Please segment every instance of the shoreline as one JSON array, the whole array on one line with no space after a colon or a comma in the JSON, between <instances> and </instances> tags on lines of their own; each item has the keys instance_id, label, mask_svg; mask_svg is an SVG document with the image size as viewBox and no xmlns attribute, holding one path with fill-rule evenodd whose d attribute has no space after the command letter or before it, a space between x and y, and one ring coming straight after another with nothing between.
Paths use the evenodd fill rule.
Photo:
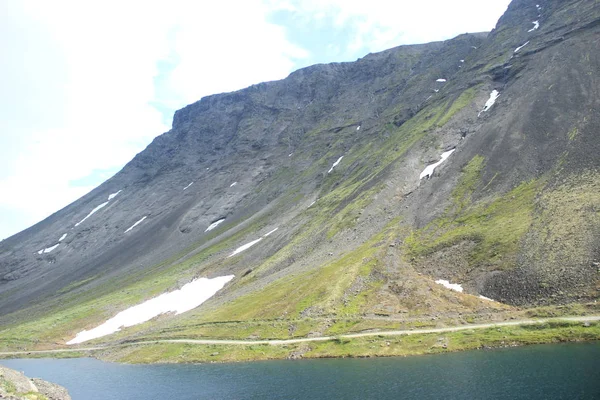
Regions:
<instances>
[{"instance_id":1,"label":"shoreline","mask_svg":"<svg viewBox=\"0 0 600 400\"><path fill-rule=\"evenodd\" d=\"M64 358L93 357L105 361L133 364L241 362L289 359L399 357L417 355L446 353L470 350L504 348L549 343L595 341L600 339L600 315L533 319L485 324L465 325L441 328L344 334L311 338L262 340L168 339L110 344L68 349L0 351L0 358Z\"/></svg>"}]
</instances>

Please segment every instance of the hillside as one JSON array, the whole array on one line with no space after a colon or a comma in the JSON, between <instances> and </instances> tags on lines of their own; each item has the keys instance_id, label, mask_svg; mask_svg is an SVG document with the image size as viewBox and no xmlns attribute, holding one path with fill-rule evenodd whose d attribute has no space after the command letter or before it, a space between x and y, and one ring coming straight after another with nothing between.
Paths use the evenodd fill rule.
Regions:
<instances>
[{"instance_id":1,"label":"hillside","mask_svg":"<svg viewBox=\"0 0 600 400\"><path fill-rule=\"evenodd\" d=\"M600 287L600 59L600 3L594 0L514 0L491 33L464 34L449 41L398 47L348 63L317 65L296 71L284 80L258 84L236 92L209 96L176 112L171 130L158 137L116 175L85 196L36 225L0 243L0 336L2 349L57 347L141 301L182 288L194 279L233 276L214 296L192 311L166 314L99 340L149 340L169 338L288 338L506 319L522 311L542 307L566 307L572 311L598 299Z\"/></svg>"}]
</instances>

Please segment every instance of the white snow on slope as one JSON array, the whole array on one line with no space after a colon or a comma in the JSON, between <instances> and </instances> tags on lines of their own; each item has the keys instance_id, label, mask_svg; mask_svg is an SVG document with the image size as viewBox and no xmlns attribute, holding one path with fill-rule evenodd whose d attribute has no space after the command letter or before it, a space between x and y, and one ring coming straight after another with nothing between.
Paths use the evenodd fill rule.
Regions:
<instances>
[{"instance_id":1,"label":"white snow on slope","mask_svg":"<svg viewBox=\"0 0 600 400\"><path fill-rule=\"evenodd\" d=\"M228 282L234 278L234 274L211 279L205 278L199 278L183 286L181 289L160 295L156 297L122 311L102 324L88 331L86 330L79 332L74 339L67 342L68 345L78 344L114 333L121 330L121 327L128 327L148 321L157 316L164 313L173 312L180 314L195 308L203 303L221 289Z\"/></svg>"},{"instance_id":2,"label":"white snow on slope","mask_svg":"<svg viewBox=\"0 0 600 400\"><path fill-rule=\"evenodd\" d=\"M115 197L123 190L120 190L116 192L109 195L108 197L108 201L112 200Z\"/></svg>"},{"instance_id":3,"label":"white snow on slope","mask_svg":"<svg viewBox=\"0 0 600 400\"><path fill-rule=\"evenodd\" d=\"M82 223L90 217L99 210L106 206L109 202L108 201L101 204L96 207L85 217L82 220L75 224L75 227L79 226Z\"/></svg>"},{"instance_id":4,"label":"white snow on slope","mask_svg":"<svg viewBox=\"0 0 600 400\"><path fill-rule=\"evenodd\" d=\"M38 250L38 254L49 253L56 249L60 244L61 243L58 243L53 246L43 249L39 251Z\"/></svg>"},{"instance_id":5,"label":"white snow on slope","mask_svg":"<svg viewBox=\"0 0 600 400\"><path fill-rule=\"evenodd\" d=\"M443 163L456 149L453 149L443 153L441 156L441 160L434 164L431 164L426 167L420 175L420 179L422 179L427 176L430 177L433 173L436 167Z\"/></svg>"},{"instance_id":6,"label":"white snow on slope","mask_svg":"<svg viewBox=\"0 0 600 400\"><path fill-rule=\"evenodd\" d=\"M463 59L461 59L460 62L463 63L466 61Z\"/></svg>"},{"instance_id":7,"label":"white snow on slope","mask_svg":"<svg viewBox=\"0 0 600 400\"><path fill-rule=\"evenodd\" d=\"M143 217L132 225L132 226L127 229L124 233L126 233L130 231L142 222L148 217L146 216Z\"/></svg>"},{"instance_id":8,"label":"white snow on slope","mask_svg":"<svg viewBox=\"0 0 600 400\"><path fill-rule=\"evenodd\" d=\"M185 187L182 189L184 190L188 189L194 182L193 181L190 183Z\"/></svg>"},{"instance_id":9,"label":"white snow on slope","mask_svg":"<svg viewBox=\"0 0 600 400\"><path fill-rule=\"evenodd\" d=\"M484 112L488 111L495 103L500 94L497 90L493 90L490 95L490 97L486 103L485 104L483 109L479 112L478 117Z\"/></svg>"},{"instance_id":10,"label":"white snow on slope","mask_svg":"<svg viewBox=\"0 0 600 400\"><path fill-rule=\"evenodd\" d=\"M492 299L484 296L482 295L477 296L481 299L489 301L496 301Z\"/></svg>"},{"instance_id":11,"label":"white snow on slope","mask_svg":"<svg viewBox=\"0 0 600 400\"><path fill-rule=\"evenodd\" d=\"M256 244L262 240L263 239L262 237L258 239L243 245L239 247L231 254L227 257L232 257L248 249Z\"/></svg>"},{"instance_id":12,"label":"white snow on slope","mask_svg":"<svg viewBox=\"0 0 600 400\"><path fill-rule=\"evenodd\" d=\"M235 182L234 182L229 186L232 187L233 187L237 185L237 181Z\"/></svg>"},{"instance_id":13,"label":"white snow on slope","mask_svg":"<svg viewBox=\"0 0 600 400\"><path fill-rule=\"evenodd\" d=\"M463 289L461 285L459 284L453 284L448 281L448 280L438 279L440 280L436 280L435 283L440 284L449 289L452 290L463 293Z\"/></svg>"},{"instance_id":14,"label":"white snow on slope","mask_svg":"<svg viewBox=\"0 0 600 400\"><path fill-rule=\"evenodd\" d=\"M276 228L270 231L263 236L263 237L267 237L279 229L278 228L277 226Z\"/></svg>"},{"instance_id":15,"label":"white snow on slope","mask_svg":"<svg viewBox=\"0 0 600 400\"><path fill-rule=\"evenodd\" d=\"M344 156L341 156L332 166L328 172L329 173L331 173L336 166L340 163Z\"/></svg>"},{"instance_id":16,"label":"white snow on slope","mask_svg":"<svg viewBox=\"0 0 600 400\"><path fill-rule=\"evenodd\" d=\"M207 229L204 231L206 232L210 231L214 229L220 224L225 221L225 218L223 218L216 221L209 225Z\"/></svg>"},{"instance_id":17,"label":"white snow on slope","mask_svg":"<svg viewBox=\"0 0 600 400\"><path fill-rule=\"evenodd\" d=\"M233 253L228 256L228 258L240 253L248 249L256 244L273 233L278 230L278 226L276 228L267 233L260 238L258 239L243 245L237 248Z\"/></svg>"},{"instance_id":18,"label":"white snow on slope","mask_svg":"<svg viewBox=\"0 0 600 400\"><path fill-rule=\"evenodd\" d=\"M441 78L439 79L437 79L436 82L445 82L448 80Z\"/></svg>"},{"instance_id":19,"label":"white snow on slope","mask_svg":"<svg viewBox=\"0 0 600 400\"><path fill-rule=\"evenodd\" d=\"M357 126L357 130L356 128L357 131L360 130L361 126Z\"/></svg>"},{"instance_id":20,"label":"white snow on slope","mask_svg":"<svg viewBox=\"0 0 600 400\"><path fill-rule=\"evenodd\" d=\"M531 42L528 41L521 46L517 47L514 51L514 53L517 53L518 52L523 48Z\"/></svg>"},{"instance_id":21,"label":"white snow on slope","mask_svg":"<svg viewBox=\"0 0 600 400\"><path fill-rule=\"evenodd\" d=\"M534 27L532 29L528 30L528 32L532 32L538 29L540 25L539 22L539 20L535 20L537 21L533 21Z\"/></svg>"},{"instance_id":22,"label":"white snow on slope","mask_svg":"<svg viewBox=\"0 0 600 400\"><path fill-rule=\"evenodd\" d=\"M314 201L308 206L309 208L313 206L316 202L316 200Z\"/></svg>"},{"instance_id":23,"label":"white snow on slope","mask_svg":"<svg viewBox=\"0 0 600 400\"><path fill-rule=\"evenodd\" d=\"M61 242L67 237L67 233L65 233L59 238L59 242Z\"/></svg>"}]
</instances>

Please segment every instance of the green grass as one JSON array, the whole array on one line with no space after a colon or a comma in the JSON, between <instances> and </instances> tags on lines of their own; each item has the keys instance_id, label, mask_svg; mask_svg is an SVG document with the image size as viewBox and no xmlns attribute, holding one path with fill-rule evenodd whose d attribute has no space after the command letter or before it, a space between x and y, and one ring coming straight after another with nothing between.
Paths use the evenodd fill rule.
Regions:
<instances>
[{"instance_id":1,"label":"green grass","mask_svg":"<svg viewBox=\"0 0 600 400\"><path fill-rule=\"evenodd\" d=\"M479 85L468 89L461 93L455 101L451 102L447 110L436 123L437 126L442 127L457 113L467 106L473 102L481 85Z\"/></svg>"},{"instance_id":2,"label":"green grass","mask_svg":"<svg viewBox=\"0 0 600 400\"><path fill-rule=\"evenodd\" d=\"M283 317L294 318L310 307L317 307L321 313L335 313L340 307L340 300L345 291L354 281L358 275L365 272L372 264L370 260L378 250L377 243L382 241L385 236L381 234L346 255L318 269L280 279L261 290L239 298L202 318L214 321L264 319Z\"/></svg>"},{"instance_id":3,"label":"green grass","mask_svg":"<svg viewBox=\"0 0 600 400\"><path fill-rule=\"evenodd\" d=\"M485 160L483 156L477 155L462 169L460 179L452 194L452 198L455 205L456 209L451 212L458 214L465 208L471 205L472 201L472 195L480 184L481 173L485 164Z\"/></svg>"},{"instance_id":4,"label":"green grass","mask_svg":"<svg viewBox=\"0 0 600 400\"><path fill-rule=\"evenodd\" d=\"M422 229L414 231L404 242L408 256L419 257L425 256L463 241L471 241L477 244L468 256L469 265L477 265L488 264L500 269L511 268L514 264L514 257L518 250L520 241L531 225L533 220L534 198L541 188L543 182L537 181L524 182L508 193L488 203L481 203L466 207L468 196L476 180L471 179L477 174L477 168L466 169L464 184L458 186L453 195L455 201L458 205L458 214L454 214L451 210Z\"/></svg>"},{"instance_id":5,"label":"green grass","mask_svg":"<svg viewBox=\"0 0 600 400\"><path fill-rule=\"evenodd\" d=\"M3 390L9 394L14 394L17 392L17 388L13 382L8 380L1 376L0 377L0 386Z\"/></svg>"},{"instance_id":6,"label":"green grass","mask_svg":"<svg viewBox=\"0 0 600 400\"><path fill-rule=\"evenodd\" d=\"M494 327L486 329L469 329L453 332L388 336L383 332L377 336L354 338L338 336L328 341L303 343L299 344L235 346L217 345L170 344L161 343L139 346L128 346L103 354L102 358L127 363L222 362L263 360L288 358L299 354L304 358L359 357L392 356L404 356L442 353L498 347L509 347L534 344L600 340L600 324L592 323L587 327L580 323L564 321L553 321L545 323L516 326Z\"/></svg>"}]
</instances>

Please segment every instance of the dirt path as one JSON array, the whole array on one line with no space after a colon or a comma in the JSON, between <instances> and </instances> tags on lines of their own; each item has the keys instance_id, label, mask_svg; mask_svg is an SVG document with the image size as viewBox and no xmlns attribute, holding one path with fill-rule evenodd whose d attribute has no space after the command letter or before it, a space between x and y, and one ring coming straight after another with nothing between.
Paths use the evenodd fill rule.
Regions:
<instances>
[{"instance_id":1,"label":"dirt path","mask_svg":"<svg viewBox=\"0 0 600 400\"><path fill-rule=\"evenodd\" d=\"M439 328L404 330L384 331L348 334L333 336L326 336L306 338L275 340L238 340L216 339L169 339L133 342L110 345L91 347L68 348L49 350L5 352L0 352L0 357L7 356L72 352L89 352L119 347L149 344L166 343L180 343L204 345L258 345L262 344L277 345L334 340L340 338L353 338L379 336L391 336L421 334L452 332L466 330L480 329L528 324L544 323L554 321L587 322L600 321L600 316L575 316L573 317L568 317L537 319L530 319L491 323L467 325Z\"/></svg>"}]
</instances>

